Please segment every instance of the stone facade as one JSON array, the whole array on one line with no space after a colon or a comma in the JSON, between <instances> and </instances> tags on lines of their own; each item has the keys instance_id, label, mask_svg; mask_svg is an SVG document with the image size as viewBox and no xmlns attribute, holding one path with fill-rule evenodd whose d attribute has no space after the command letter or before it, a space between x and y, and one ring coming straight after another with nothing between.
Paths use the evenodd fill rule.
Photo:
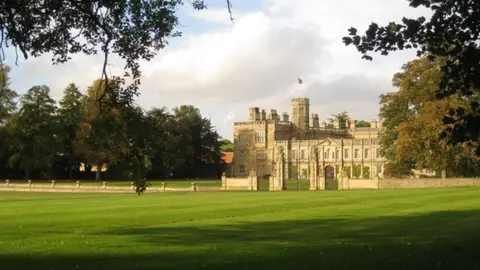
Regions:
<instances>
[{"instance_id":1,"label":"stone facade","mask_svg":"<svg viewBox=\"0 0 480 270\"><path fill-rule=\"evenodd\" d=\"M285 112L279 115L276 110L271 110L269 114L258 108L249 108L250 113L248 121L234 123L234 142L235 152L232 164L232 177L246 177L250 171L255 170L260 179L270 179L274 189L283 188L286 179L311 179L311 189L324 189L326 178L337 180L340 188L342 188L341 178L374 178L382 175L385 160L379 153L379 139L382 129L381 121L372 120L370 128L357 128L354 120L349 120L347 128L340 128L339 123L334 121L333 126L329 126L324 122L320 123L318 114L313 113L310 118L309 98L296 98L291 100L292 118Z\"/></svg>"}]
</instances>

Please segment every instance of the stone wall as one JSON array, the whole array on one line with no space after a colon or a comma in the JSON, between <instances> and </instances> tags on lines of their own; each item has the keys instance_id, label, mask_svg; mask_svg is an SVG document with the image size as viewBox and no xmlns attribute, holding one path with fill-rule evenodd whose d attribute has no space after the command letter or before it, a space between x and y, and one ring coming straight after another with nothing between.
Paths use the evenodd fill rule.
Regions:
<instances>
[{"instance_id":1,"label":"stone wall","mask_svg":"<svg viewBox=\"0 0 480 270\"><path fill-rule=\"evenodd\" d=\"M441 187L469 186L480 186L480 178L444 178L446 179L438 178L420 178L414 179L408 178L410 179L379 179L379 189L406 188L418 188Z\"/></svg>"},{"instance_id":2,"label":"stone wall","mask_svg":"<svg viewBox=\"0 0 480 270\"><path fill-rule=\"evenodd\" d=\"M108 186L108 182L103 182L103 186L94 186L82 185L78 180L76 185L67 185L57 184L53 180L51 184L44 183L38 184L31 182L27 184L19 183L11 183L7 180L5 184L0 184L0 191L15 192L43 192L66 193L90 193L94 192L99 193L136 193L134 186ZM196 192L221 191L221 187L202 187L195 183L191 183L191 187L177 188L168 187L168 183L163 183L159 186L153 187L148 187L145 192Z\"/></svg>"},{"instance_id":3,"label":"stone wall","mask_svg":"<svg viewBox=\"0 0 480 270\"><path fill-rule=\"evenodd\" d=\"M379 180L377 179L347 179L348 183L346 188L349 189L378 189L379 187Z\"/></svg>"},{"instance_id":4,"label":"stone wall","mask_svg":"<svg viewBox=\"0 0 480 270\"><path fill-rule=\"evenodd\" d=\"M222 190L234 190L239 191L243 190L254 191L258 190L258 180L257 176L250 176L246 178L228 178L224 175L223 177L222 175Z\"/></svg>"}]
</instances>

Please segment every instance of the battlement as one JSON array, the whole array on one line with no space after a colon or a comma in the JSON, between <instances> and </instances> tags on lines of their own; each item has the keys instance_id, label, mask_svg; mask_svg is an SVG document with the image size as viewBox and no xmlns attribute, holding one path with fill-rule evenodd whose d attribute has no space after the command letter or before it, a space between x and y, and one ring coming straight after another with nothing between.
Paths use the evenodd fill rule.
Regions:
<instances>
[{"instance_id":1,"label":"battlement","mask_svg":"<svg viewBox=\"0 0 480 270\"><path fill-rule=\"evenodd\" d=\"M291 99L292 104L293 103L302 104L308 105L309 103L309 98L295 98Z\"/></svg>"}]
</instances>

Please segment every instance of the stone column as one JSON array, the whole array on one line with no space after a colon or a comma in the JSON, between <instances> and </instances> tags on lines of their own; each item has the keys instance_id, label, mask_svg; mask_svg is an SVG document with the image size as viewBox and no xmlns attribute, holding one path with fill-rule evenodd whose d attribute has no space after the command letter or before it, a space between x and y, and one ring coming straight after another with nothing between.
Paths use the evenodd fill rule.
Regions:
<instances>
[{"instance_id":1,"label":"stone column","mask_svg":"<svg viewBox=\"0 0 480 270\"><path fill-rule=\"evenodd\" d=\"M254 191L258 191L258 178L255 174L255 176L252 176L252 190Z\"/></svg>"},{"instance_id":2,"label":"stone column","mask_svg":"<svg viewBox=\"0 0 480 270\"><path fill-rule=\"evenodd\" d=\"M227 179L225 173L223 173L222 176L222 190L227 190Z\"/></svg>"},{"instance_id":3,"label":"stone column","mask_svg":"<svg viewBox=\"0 0 480 270\"><path fill-rule=\"evenodd\" d=\"M310 190L317 190L318 188L318 150L316 146L315 145L312 149L310 157L310 176L309 174L310 180Z\"/></svg>"},{"instance_id":4,"label":"stone column","mask_svg":"<svg viewBox=\"0 0 480 270\"><path fill-rule=\"evenodd\" d=\"M273 178L271 181L270 185L269 190L273 190L277 191L279 190L283 190L285 185L285 167L284 169L285 163L285 157L284 153L283 148L281 145L278 149L277 154L275 165L275 173Z\"/></svg>"}]
</instances>

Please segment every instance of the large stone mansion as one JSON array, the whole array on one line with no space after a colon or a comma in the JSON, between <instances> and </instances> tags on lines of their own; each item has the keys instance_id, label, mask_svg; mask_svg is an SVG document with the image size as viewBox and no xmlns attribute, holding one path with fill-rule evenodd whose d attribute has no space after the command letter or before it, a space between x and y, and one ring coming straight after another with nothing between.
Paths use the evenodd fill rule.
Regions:
<instances>
[{"instance_id":1,"label":"large stone mansion","mask_svg":"<svg viewBox=\"0 0 480 270\"><path fill-rule=\"evenodd\" d=\"M309 98L295 98L291 100L292 118L285 112L280 115L273 108L267 116L265 111L258 108L249 108L249 121L234 123L234 147L235 151L229 174L234 177L245 177L253 172L260 178L283 173L283 179L306 179L315 174L319 178L336 180L339 175L344 173L348 178L373 178L382 174L385 161L380 154L378 141L382 130L382 121L371 121L370 128L356 128L356 120L349 120L346 128L341 128L337 120L331 126L324 122L320 123L318 114L310 114ZM278 164L277 160L281 160L282 165Z\"/></svg>"}]
</instances>

